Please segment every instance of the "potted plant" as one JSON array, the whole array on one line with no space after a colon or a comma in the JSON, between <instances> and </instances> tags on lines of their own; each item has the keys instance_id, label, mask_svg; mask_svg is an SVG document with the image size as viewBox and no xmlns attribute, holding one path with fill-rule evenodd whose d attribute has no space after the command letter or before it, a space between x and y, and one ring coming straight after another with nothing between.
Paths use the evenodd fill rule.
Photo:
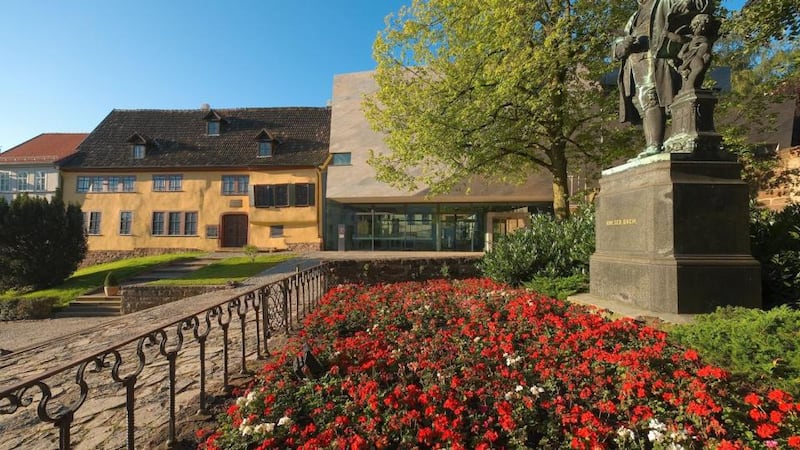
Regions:
<instances>
[{"instance_id":1,"label":"potted plant","mask_svg":"<svg viewBox=\"0 0 800 450\"><path fill-rule=\"evenodd\" d=\"M113 271L109 271L106 276L104 282L104 292L106 296L115 296L119 295L120 288L119 286L119 282L115 275Z\"/></svg>"}]
</instances>

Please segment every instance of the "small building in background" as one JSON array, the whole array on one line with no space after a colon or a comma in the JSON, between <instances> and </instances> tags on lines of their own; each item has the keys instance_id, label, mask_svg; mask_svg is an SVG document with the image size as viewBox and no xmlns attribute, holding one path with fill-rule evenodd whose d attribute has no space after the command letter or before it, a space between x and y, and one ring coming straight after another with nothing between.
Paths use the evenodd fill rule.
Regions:
<instances>
[{"instance_id":1,"label":"small building in background","mask_svg":"<svg viewBox=\"0 0 800 450\"><path fill-rule=\"evenodd\" d=\"M53 197L61 182L57 164L61 160L75 152L78 146L86 137L87 133L43 133L0 154L0 196L9 202L21 194L49 199Z\"/></svg>"},{"instance_id":2,"label":"small building in background","mask_svg":"<svg viewBox=\"0 0 800 450\"><path fill-rule=\"evenodd\" d=\"M264 250L318 250L322 244L321 215L323 172L328 159L330 109L325 107L252 108L218 109L204 108L193 110L113 110L89 135L72 156L61 164L64 198L82 206L90 251L152 251L182 249L214 250L252 245Z\"/></svg>"}]
</instances>

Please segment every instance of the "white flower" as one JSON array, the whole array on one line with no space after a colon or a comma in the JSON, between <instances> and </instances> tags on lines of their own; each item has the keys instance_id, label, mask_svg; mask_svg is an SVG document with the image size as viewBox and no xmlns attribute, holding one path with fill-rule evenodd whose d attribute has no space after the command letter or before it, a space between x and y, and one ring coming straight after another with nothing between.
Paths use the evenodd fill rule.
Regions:
<instances>
[{"instance_id":1,"label":"white flower","mask_svg":"<svg viewBox=\"0 0 800 450\"><path fill-rule=\"evenodd\" d=\"M534 386L536 385L532 386L531 385L530 391L533 396L537 396L544 392L544 389L538 386Z\"/></svg>"},{"instance_id":2,"label":"white flower","mask_svg":"<svg viewBox=\"0 0 800 450\"><path fill-rule=\"evenodd\" d=\"M478 343L481 339L481 336L476 336L473 340L474 343Z\"/></svg>"},{"instance_id":3,"label":"white flower","mask_svg":"<svg viewBox=\"0 0 800 450\"><path fill-rule=\"evenodd\" d=\"M654 418L652 419L651 419L648 425L649 429L659 431L665 431L667 426L656 419Z\"/></svg>"},{"instance_id":4,"label":"white flower","mask_svg":"<svg viewBox=\"0 0 800 450\"><path fill-rule=\"evenodd\" d=\"M241 433L243 436L247 436L253 434L254 429L253 427L248 425L242 428L243 427L240 427Z\"/></svg>"},{"instance_id":5,"label":"white flower","mask_svg":"<svg viewBox=\"0 0 800 450\"><path fill-rule=\"evenodd\" d=\"M657 430L653 430L651 429L648 433L648 437L649 441L654 442L661 442L663 439L663 433Z\"/></svg>"},{"instance_id":6,"label":"white flower","mask_svg":"<svg viewBox=\"0 0 800 450\"><path fill-rule=\"evenodd\" d=\"M246 405L247 399L244 397L238 397L236 401L236 405L240 407L244 407Z\"/></svg>"},{"instance_id":7,"label":"white flower","mask_svg":"<svg viewBox=\"0 0 800 450\"><path fill-rule=\"evenodd\" d=\"M290 425L293 423L292 419L286 416L284 416L280 418L277 424L279 426Z\"/></svg>"},{"instance_id":8,"label":"white flower","mask_svg":"<svg viewBox=\"0 0 800 450\"><path fill-rule=\"evenodd\" d=\"M515 392L519 392L523 390L524 389L521 385L517 385L515 388Z\"/></svg>"},{"instance_id":9,"label":"white flower","mask_svg":"<svg viewBox=\"0 0 800 450\"><path fill-rule=\"evenodd\" d=\"M678 430L680 431L674 431L670 432L669 437L669 439L673 442L681 442L686 441L689 437L687 433L683 430Z\"/></svg>"},{"instance_id":10,"label":"white flower","mask_svg":"<svg viewBox=\"0 0 800 450\"><path fill-rule=\"evenodd\" d=\"M524 358L522 356L512 357L511 355L505 354L504 355L506 358L506 365L510 367L516 364Z\"/></svg>"},{"instance_id":11,"label":"white flower","mask_svg":"<svg viewBox=\"0 0 800 450\"><path fill-rule=\"evenodd\" d=\"M274 431L275 425L272 423L264 423L257 425L254 429L255 433L262 434L271 433Z\"/></svg>"},{"instance_id":12,"label":"white flower","mask_svg":"<svg viewBox=\"0 0 800 450\"><path fill-rule=\"evenodd\" d=\"M239 427L240 431L241 430L246 426L249 424L249 417L248 419L247 417L243 419Z\"/></svg>"},{"instance_id":13,"label":"white flower","mask_svg":"<svg viewBox=\"0 0 800 450\"><path fill-rule=\"evenodd\" d=\"M507 401L511 400L514 396L514 393L512 392L507 392L504 397Z\"/></svg>"},{"instance_id":14,"label":"white flower","mask_svg":"<svg viewBox=\"0 0 800 450\"><path fill-rule=\"evenodd\" d=\"M675 443L671 443L665 447L665 450L685 450L685 449L682 445Z\"/></svg>"},{"instance_id":15,"label":"white flower","mask_svg":"<svg viewBox=\"0 0 800 450\"><path fill-rule=\"evenodd\" d=\"M625 441L629 440L633 440L635 439L635 435L634 431L623 426L622 426L617 430L617 434L621 440Z\"/></svg>"},{"instance_id":16,"label":"white flower","mask_svg":"<svg viewBox=\"0 0 800 450\"><path fill-rule=\"evenodd\" d=\"M255 391L252 391L247 394L246 399L247 404L251 403L256 400L257 394Z\"/></svg>"}]
</instances>

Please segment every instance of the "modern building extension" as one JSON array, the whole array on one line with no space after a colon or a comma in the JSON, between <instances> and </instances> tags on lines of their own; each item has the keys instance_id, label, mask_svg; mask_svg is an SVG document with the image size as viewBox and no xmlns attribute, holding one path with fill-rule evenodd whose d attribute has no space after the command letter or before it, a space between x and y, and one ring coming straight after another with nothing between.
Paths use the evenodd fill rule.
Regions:
<instances>
[{"instance_id":1,"label":"modern building extension","mask_svg":"<svg viewBox=\"0 0 800 450\"><path fill-rule=\"evenodd\" d=\"M321 215L323 173L327 164L330 126L330 109L323 107L261 108L176 110L113 110L89 135L70 158L61 164L65 200L82 204L90 250L185 249L213 250L223 248L239 248L250 243L262 249L319 249L322 243Z\"/></svg>"},{"instance_id":2,"label":"modern building extension","mask_svg":"<svg viewBox=\"0 0 800 450\"><path fill-rule=\"evenodd\" d=\"M60 179L57 165L58 161L72 154L87 135L86 133L43 133L0 154L0 196L8 201L24 193L28 195L50 199L55 193L60 184Z\"/></svg>"},{"instance_id":3,"label":"modern building extension","mask_svg":"<svg viewBox=\"0 0 800 450\"><path fill-rule=\"evenodd\" d=\"M482 251L489 247L493 239L526 224L531 213L552 210L552 182L549 175L542 173L531 176L526 183L519 186L474 180L447 195L432 197L423 189L413 192L403 192L375 180L375 172L366 162L370 151L383 152L388 150L381 135L371 129L362 111L363 96L376 91L377 87L372 72L360 72L334 76L330 149L332 158L327 174L325 226L325 248L329 250L416 250L439 251Z\"/></svg>"}]
</instances>

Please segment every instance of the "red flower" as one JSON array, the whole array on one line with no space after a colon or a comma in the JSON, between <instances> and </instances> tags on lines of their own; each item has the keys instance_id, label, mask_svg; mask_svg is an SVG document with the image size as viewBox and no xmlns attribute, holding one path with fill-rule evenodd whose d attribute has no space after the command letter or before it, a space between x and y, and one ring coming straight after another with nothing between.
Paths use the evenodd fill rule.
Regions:
<instances>
[{"instance_id":1,"label":"red flower","mask_svg":"<svg viewBox=\"0 0 800 450\"><path fill-rule=\"evenodd\" d=\"M760 397L756 394L751 392L751 393L744 397L744 402L752 406L759 406L761 403Z\"/></svg>"},{"instance_id":2,"label":"red flower","mask_svg":"<svg viewBox=\"0 0 800 450\"><path fill-rule=\"evenodd\" d=\"M787 442L790 447L800 449L800 436L793 436L789 437Z\"/></svg>"},{"instance_id":3,"label":"red flower","mask_svg":"<svg viewBox=\"0 0 800 450\"><path fill-rule=\"evenodd\" d=\"M762 423L757 427L756 432L758 436L764 439L772 438L779 430L776 426L770 423Z\"/></svg>"}]
</instances>

